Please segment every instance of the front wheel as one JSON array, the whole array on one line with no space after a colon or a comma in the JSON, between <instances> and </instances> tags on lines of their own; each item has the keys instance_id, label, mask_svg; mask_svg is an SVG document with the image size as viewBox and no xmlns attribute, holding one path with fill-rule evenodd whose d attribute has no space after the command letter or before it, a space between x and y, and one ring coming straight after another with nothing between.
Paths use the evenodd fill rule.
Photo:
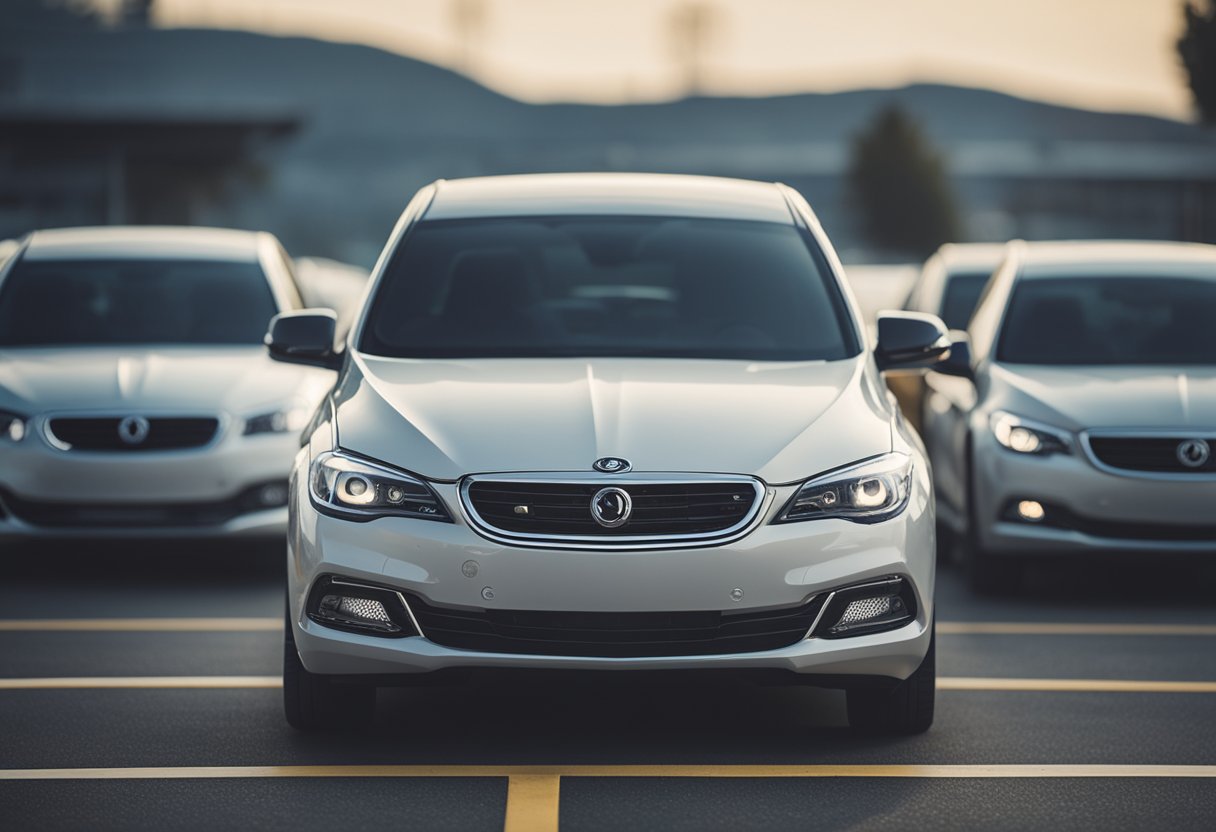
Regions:
<instances>
[{"instance_id":1,"label":"front wheel","mask_svg":"<svg viewBox=\"0 0 1216 832\"><path fill-rule=\"evenodd\" d=\"M305 730L339 727L353 727L368 723L374 715L376 692L375 686L350 683L338 683L331 676L309 672L302 664L292 636L291 621L287 620L285 629L283 675L283 701L286 720L294 729Z\"/></svg>"},{"instance_id":2,"label":"front wheel","mask_svg":"<svg viewBox=\"0 0 1216 832\"><path fill-rule=\"evenodd\" d=\"M933 723L935 707L936 677L935 648L935 626L928 650L921 664L912 675L888 688L862 687L846 690L848 722L854 730L867 734L912 735L925 732Z\"/></svg>"}]
</instances>

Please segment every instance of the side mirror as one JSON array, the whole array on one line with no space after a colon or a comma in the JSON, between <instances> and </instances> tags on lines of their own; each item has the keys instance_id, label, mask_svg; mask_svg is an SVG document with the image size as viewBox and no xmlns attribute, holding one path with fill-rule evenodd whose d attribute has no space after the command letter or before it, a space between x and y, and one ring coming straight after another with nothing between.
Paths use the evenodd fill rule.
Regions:
<instances>
[{"instance_id":1,"label":"side mirror","mask_svg":"<svg viewBox=\"0 0 1216 832\"><path fill-rule=\"evenodd\" d=\"M877 346L875 356L880 370L922 368L936 365L950 350L951 342L944 324L936 316L913 312L886 312L878 314L877 323Z\"/></svg>"},{"instance_id":2,"label":"side mirror","mask_svg":"<svg viewBox=\"0 0 1216 832\"><path fill-rule=\"evenodd\" d=\"M932 366L932 370L941 374L960 377L974 380L973 362L969 336L965 331L951 330L949 334L951 341L949 353L944 359Z\"/></svg>"},{"instance_id":3,"label":"side mirror","mask_svg":"<svg viewBox=\"0 0 1216 832\"><path fill-rule=\"evenodd\" d=\"M265 341L270 357L274 360L338 370L342 365L343 355L333 349L336 330L336 314L329 309L308 309L299 311L282 313L272 318Z\"/></svg>"}]
</instances>

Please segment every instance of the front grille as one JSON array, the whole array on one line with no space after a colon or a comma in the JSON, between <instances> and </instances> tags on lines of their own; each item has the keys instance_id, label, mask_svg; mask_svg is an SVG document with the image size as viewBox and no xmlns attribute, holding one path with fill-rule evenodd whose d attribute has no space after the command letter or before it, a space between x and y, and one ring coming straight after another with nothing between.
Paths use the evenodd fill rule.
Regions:
<instances>
[{"instance_id":1,"label":"front grille","mask_svg":"<svg viewBox=\"0 0 1216 832\"><path fill-rule=\"evenodd\" d=\"M407 593L405 597L425 637L441 646L480 652L554 656L623 658L747 653L788 647L805 637L820 610L825 596L817 596L797 607L743 612L696 611L690 612L579 612L492 610L435 606Z\"/></svg>"},{"instance_id":2,"label":"front grille","mask_svg":"<svg viewBox=\"0 0 1216 832\"><path fill-rule=\"evenodd\" d=\"M272 481L247 488L234 497L218 501L183 503L86 503L31 500L0 491L0 500L12 516L30 525L47 528L148 528L201 527L219 525L247 513L279 507L285 504L286 490L282 481Z\"/></svg>"},{"instance_id":3,"label":"front grille","mask_svg":"<svg viewBox=\"0 0 1216 832\"><path fill-rule=\"evenodd\" d=\"M606 543L658 537L713 537L731 533L751 518L764 492L754 481L663 482L623 481L555 482L489 480L476 479L465 487L465 500L482 524L513 538L594 539ZM601 488L616 486L627 492L632 501L632 512L627 521L618 527L606 527L593 518L590 504Z\"/></svg>"},{"instance_id":4,"label":"front grille","mask_svg":"<svg viewBox=\"0 0 1216 832\"><path fill-rule=\"evenodd\" d=\"M1205 463L1194 467L1184 465L1179 458L1179 446L1192 437L1181 436L1173 437L1123 437L1091 436L1088 441L1094 457L1102 463L1110 467L1132 471L1187 474L1216 472L1216 453L1210 454ZM1203 438L1212 450L1216 452L1216 435Z\"/></svg>"},{"instance_id":5,"label":"front grille","mask_svg":"<svg viewBox=\"0 0 1216 832\"><path fill-rule=\"evenodd\" d=\"M120 428L125 417L56 417L49 420L48 428L54 439L71 450L102 451L150 451L198 448L208 445L215 437L219 428L219 419L215 417L150 417L146 419L146 434L137 439L129 433L124 437Z\"/></svg>"}]
</instances>

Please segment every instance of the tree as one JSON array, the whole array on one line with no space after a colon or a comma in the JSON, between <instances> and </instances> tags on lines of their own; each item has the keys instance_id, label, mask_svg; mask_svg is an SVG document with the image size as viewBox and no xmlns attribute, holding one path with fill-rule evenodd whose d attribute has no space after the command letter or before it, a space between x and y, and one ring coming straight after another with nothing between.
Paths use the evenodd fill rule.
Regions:
<instances>
[{"instance_id":1,"label":"tree","mask_svg":"<svg viewBox=\"0 0 1216 832\"><path fill-rule=\"evenodd\" d=\"M1206 10L1202 10L1197 3L1187 2L1184 6L1185 29L1177 44L1178 52L1187 75L1190 88L1201 120L1208 124L1216 124L1216 0L1208 0Z\"/></svg>"},{"instance_id":2,"label":"tree","mask_svg":"<svg viewBox=\"0 0 1216 832\"><path fill-rule=\"evenodd\" d=\"M917 255L928 255L943 243L958 239L960 225L953 192L947 177L943 160L913 120L897 107L892 106L881 111L870 125L853 139L848 180L853 205L859 210L863 233L871 243L879 247Z\"/></svg>"}]
</instances>

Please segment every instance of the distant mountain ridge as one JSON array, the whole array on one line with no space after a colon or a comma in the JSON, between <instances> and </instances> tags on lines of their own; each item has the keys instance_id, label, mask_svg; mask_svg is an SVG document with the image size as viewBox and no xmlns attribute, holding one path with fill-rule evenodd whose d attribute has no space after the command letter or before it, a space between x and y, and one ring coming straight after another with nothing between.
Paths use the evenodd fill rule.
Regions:
<instances>
[{"instance_id":1,"label":"distant mountain ridge","mask_svg":"<svg viewBox=\"0 0 1216 832\"><path fill-rule=\"evenodd\" d=\"M506 97L452 71L370 47L234 31L133 29L110 31L18 21L0 31L0 57L16 59L20 67L16 89L0 95L0 109L30 110L295 114L303 121L300 132L275 154L272 182L221 219L272 227L294 242L318 240L322 246L303 251L351 257L350 251L334 251L329 237L359 240L359 259L365 261L413 190L428 180L494 172L645 166L645 152L665 149L677 167L686 147L713 147L718 154L773 146L842 145L884 105L895 102L915 116L938 144L992 140L1050 143L1064 141L1211 143L1211 134L1194 125L1143 115L1094 112L1031 101L991 91L922 83L898 89L799 94L764 98L696 98L662 103L613 106L525 103ZM317 206L343 204L342 215L318 220Z\"/></svg>"}]
</instances>

